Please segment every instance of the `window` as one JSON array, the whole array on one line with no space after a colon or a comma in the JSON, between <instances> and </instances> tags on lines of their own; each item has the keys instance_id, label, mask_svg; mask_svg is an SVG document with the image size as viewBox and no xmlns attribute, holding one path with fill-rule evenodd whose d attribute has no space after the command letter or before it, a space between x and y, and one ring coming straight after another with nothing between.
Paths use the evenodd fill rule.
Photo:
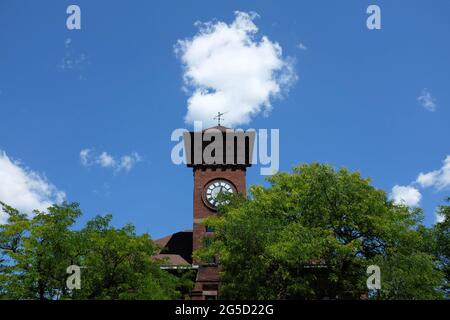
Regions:
<instances>
[{"instance_id":1,"label":"window","mask_svg":"<svg viewBox=\"0 0 450 320\"><path fill-rule=\"evenodd\" d=\"M205 237L204 240L204 246L207 248L211 246L212 244L212 238L208 237ZM216 264L216 259L214 255L213 255L206 258L206 263L211 264Z\"/></svg>"},{"instance_id":2,"label":"window","mask_svg":"<svg viewBox=\"0 0 450 320\"><path fill-rule=\"evenodd\" d=\"M215 256L210 256L206 258L206 263L211 264L216 264L216 260Z\"/></svg>"},{"instance_id":3,"label":"window","mask_svg":"<svg viewBox=\"0 0 450 320\"><path fill-rule=\"evenodd\" d=\"M204 240L204 244L206 248L210 247L212 244L212 239L210 237L206 237Z\"/></svg>"},{"instance_id":4,"label":"window","mask_svg":"<svg viewBox=\"0 0 450 320\"><path fill-rule=\"evenodd\" d=\"M210 226L206 225L205 228L205 232L214 232L214 228Z\"/></svg>"}]
</instances>

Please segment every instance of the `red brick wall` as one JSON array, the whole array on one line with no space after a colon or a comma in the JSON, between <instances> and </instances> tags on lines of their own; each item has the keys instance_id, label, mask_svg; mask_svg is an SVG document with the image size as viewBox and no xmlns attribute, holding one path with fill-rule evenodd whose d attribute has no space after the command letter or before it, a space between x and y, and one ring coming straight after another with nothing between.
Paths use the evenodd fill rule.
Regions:
<instances>
[{"instance_id":1,"label":"red brick wall","mask_svg":"<svg viewBox=\"0 0 450 320\"><path fill-rule=\"evenodd\" d=\"M202 168L196 167L194 170L194 192L193 197L194 209L193 242L193 250L195 250L202 246L202 239L205 235L205 225L201 223L202 219L215 214L215 211L212 210L205 205L202 198L202 193L205 186L211 180L220 178L229 180L233 183L239 193L245 193L246 189L246 179L245 181L246 172L246 168L232 168L228 167L220 168ZM194 265L200 262L194 260Z\"/></svg>"}]
</instances>

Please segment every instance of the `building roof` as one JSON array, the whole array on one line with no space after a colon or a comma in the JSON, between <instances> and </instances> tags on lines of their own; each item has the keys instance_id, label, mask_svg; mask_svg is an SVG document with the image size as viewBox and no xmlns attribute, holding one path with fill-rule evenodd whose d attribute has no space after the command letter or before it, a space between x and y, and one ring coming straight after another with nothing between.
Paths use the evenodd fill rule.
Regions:
<instances>
[{"instance_id":1,"label":"building roof","mask_svg":"<svg viewBox=\"0 0 450 320\"><path fill-rule=\"evenodd\" d=\"M164 266L188 266L191 264L185 260L182 256L175 254L158 254L154 256L153 257L154 260L162 260Z\"/></svg>"},{"instance_id":2,"label":"building roof","mask_svg":"<svg viewBox=\"0 0 450 320\"><path fill-rule=\"evenodd\" d=\"M166 260L165 264L171 266L183 266L192 264L192 230L185 230L178 232L174 233L159 239L154 240L154 243L158 245L161 249L159 253L153 257L153 259L162 260Z\"/></svg>"}]
</instances>

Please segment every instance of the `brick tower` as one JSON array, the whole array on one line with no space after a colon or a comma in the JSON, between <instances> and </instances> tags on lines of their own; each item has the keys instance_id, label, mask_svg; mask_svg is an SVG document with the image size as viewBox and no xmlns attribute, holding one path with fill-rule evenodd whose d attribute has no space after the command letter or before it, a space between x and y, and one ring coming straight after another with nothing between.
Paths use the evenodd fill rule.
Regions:
<instances>
[{"instance_id":1,"label":"brick tower","mask_svg":"<svg viewBox=\"0 0 450 320\"><path fill-rule=\"evenodd\" d=\"M204 223L205 218L217 214L217 207L218 203L217 196L220 192L241 193L246 193L246 168L251 166L252 154L255 136L254 132L236 131L219 125L200 132L190 132L184 134L184 140L187 166L193 168L194 183L193 202L193 218L192 249L195 251L208 243L207 238L214 234L214 230L209 229ZM219 291L219 266L214 257L207 261L200 261L193 258L192 265L197 271L195 286L191 293L191 298L197 300L216 299Z\"/></svg>"}]
</instances>

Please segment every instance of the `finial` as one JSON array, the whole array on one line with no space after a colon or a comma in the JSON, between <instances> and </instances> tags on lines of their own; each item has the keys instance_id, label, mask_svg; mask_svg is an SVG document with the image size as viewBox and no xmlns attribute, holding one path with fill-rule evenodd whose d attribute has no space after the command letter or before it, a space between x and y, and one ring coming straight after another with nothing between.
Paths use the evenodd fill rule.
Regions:
<instances>
[{"instance_id":1,"label":"finial","mask_svg":"<svg viewBox=\"0 0 450 320\"><path fill-rule=\"evenodd\" d=\"M216 117L213 117L215 118L213 119L218 121L218 126L222 125L221 124L221 120L223 120L225 119L221 117L226 113L224 113L218 112Z\"/></svg>"}]
</instances>

